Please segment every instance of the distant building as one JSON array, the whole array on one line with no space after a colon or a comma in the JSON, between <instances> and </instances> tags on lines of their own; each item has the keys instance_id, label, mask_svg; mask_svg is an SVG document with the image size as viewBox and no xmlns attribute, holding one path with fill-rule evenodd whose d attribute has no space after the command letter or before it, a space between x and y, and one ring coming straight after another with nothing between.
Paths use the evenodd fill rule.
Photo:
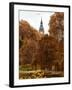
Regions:
<instances>
[{"instance_id":1,"label":"distant building","mask_svg":"<svg viewBox=\"0 0 72 90\"><path fill-rule=\"evenodd\" d=\"M41 19L39 30L40 33L44 34L44 30L42 18Z\"/></svg>"}]
</instances>

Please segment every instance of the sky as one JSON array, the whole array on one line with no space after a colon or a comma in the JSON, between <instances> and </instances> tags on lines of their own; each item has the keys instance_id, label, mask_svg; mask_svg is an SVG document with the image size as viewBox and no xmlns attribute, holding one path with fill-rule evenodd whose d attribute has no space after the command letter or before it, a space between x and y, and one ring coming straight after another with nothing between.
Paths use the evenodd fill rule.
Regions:
<instances>
[{"instance_id":1,"label":"sky","mask_svg":"<svg viewBox=\"0 0 72 90\"><path fill-rule=\"evenodd\" d=\"M29 22L29 24L39 31L39 30L41 19L42 18L44 30L44 33L47 34L48 32L49 26L48 25L50 18L51 15L55 13L53 12L47 12L33 11L23 11L23 10L19 12L19 20L27 20L25 21Z\"/></svg>"}]
</instances>

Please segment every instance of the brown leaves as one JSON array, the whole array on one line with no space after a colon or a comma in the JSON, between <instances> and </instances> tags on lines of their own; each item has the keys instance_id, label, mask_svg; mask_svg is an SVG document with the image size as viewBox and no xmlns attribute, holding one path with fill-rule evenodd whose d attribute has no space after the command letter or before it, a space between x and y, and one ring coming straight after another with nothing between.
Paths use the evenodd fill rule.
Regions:
<instances>
[{"instance_id":1,"label":"brown leaves","mask_svg":"<svg viewBox=\"0 0 72 90\"><path fill-rule=\"evenodd\" d=\"M62 12L57 12L53 14L50 19L49 26L50 27L49 30L50 35L57 39L58 41L61 37L62 40L64 29L64 13ZM61 35L60 36L60 34L61 34Z\"/></svg>"},{"instance_id":2,"label":"brown leaves","mask_svg":"<svg viewBox=\"0 0 72 90\"><path fill-rule=\"evenodd\" d=\"M19 22L19 46L20 44L19 51L19 57L20 65L26 65L28 64L32 66L33 67L32 70L41 69L46 69L51 70L53 65L60 65L62 63L63 66L64 57L63 52L64 54L64 48L63 44L64 46L63 36L62 34L63 34L64 28L63 22L64 20L64 15L61 11L61 13L56 12L56 13L52 15L50 21L49 25L50 27L49 31L49 35L45 35L45 34L43 35L41 34L35 29L26 21L23 21L23 20ZM59 31L63 32L61 33ZM58 39L61 38L60 40ZM63 68L62 69L63 71Z\"/></svg>"},{"instance_id":3,"label":"brown leaves","mask_svg":"<svg viewBox=\"0 0 72 90\"><path fill-rule=\"evenodd\" d=\"M33 59L34 54L35 54L38 47L38 39L40 39L41 35L40 37L40 33L38 33L36 29L35 29L31 26L30 25L27 21L21 20L19 23L19 47L20 45L19 54L20 64L22 65L27 64L31 64Z\"/></svg>"}]
</instances>

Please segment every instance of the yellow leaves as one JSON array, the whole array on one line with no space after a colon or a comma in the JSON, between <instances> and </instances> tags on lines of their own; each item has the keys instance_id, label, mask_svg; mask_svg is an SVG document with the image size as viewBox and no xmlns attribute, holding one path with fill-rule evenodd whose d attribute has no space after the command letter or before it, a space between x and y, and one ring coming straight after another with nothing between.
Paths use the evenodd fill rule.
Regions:
<instances>
[{"instance_id":1,"label":"yellow leaves","mask_svg":"<svg viewBox=\"0 0 72 90\"><path fill-rule=\"evenodd\" d=\"M19 79L34 79L39 78L43 78L44 74L44 71L40 70L35 70L37 71L27 71L29 72L25 71L27 72L23 71L20 71L19 74Z\"/></svg>"}]
</instances>

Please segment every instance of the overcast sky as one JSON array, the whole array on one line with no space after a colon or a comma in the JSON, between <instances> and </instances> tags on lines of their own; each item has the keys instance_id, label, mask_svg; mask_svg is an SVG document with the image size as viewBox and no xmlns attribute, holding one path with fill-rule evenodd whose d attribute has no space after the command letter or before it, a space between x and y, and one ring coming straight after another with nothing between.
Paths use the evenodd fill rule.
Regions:
<instances>
[{"instance_id":1,"label":"overcast sky","mask_svg":"<svg viewBox=\"0 0 72 90\"><path fill-rule=\"evenodd\" d=\"M30 25L37 29L39 32L39 30L41 19L42 18L44 30L45 34L48 33L49 26L48 25L50 18L51 15L55 13L53 12L44 12L30 11L20 11L19 14L19 19L21 20L25 20L30 23Z\"/></svg>"}]
</instances>

